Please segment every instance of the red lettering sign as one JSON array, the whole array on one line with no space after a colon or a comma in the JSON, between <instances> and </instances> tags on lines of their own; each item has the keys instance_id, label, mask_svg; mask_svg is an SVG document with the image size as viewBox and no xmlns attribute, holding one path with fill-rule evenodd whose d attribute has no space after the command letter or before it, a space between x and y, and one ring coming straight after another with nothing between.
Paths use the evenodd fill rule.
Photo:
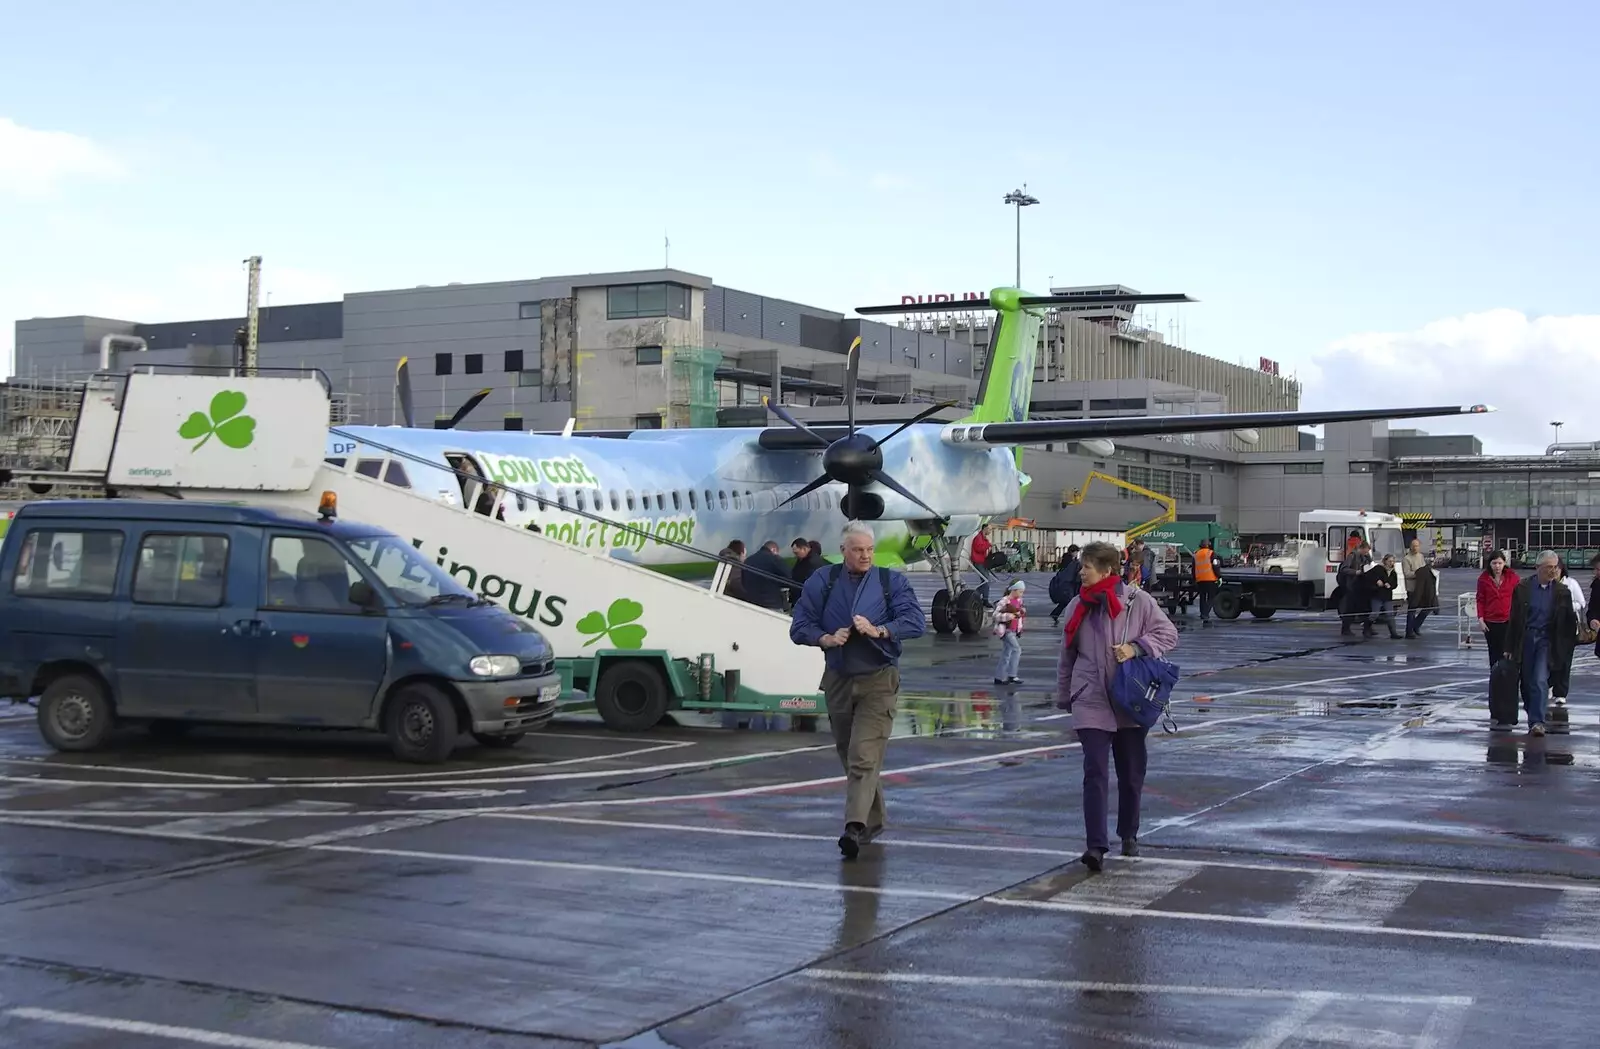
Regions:
<instances>
[{"instance_id":1,"label":"red lettering sign","mask_svg":"<svg viewBox=\"0 0 1600 1049\"><path fill-rule=\"evenodd\" d=\"M929 303L963 301L987 302L989 297L987 292L963 292L958 296L952 293L936 293L925 295L902 295L900 299L901 305L913 305Z\"/></svg>"}]
</instances>

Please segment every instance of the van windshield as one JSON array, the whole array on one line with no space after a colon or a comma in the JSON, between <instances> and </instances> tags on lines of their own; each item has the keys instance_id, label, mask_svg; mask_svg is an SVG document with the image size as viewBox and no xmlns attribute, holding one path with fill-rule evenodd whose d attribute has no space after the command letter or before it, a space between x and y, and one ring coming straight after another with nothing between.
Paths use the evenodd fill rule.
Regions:
<instances>
[{"instance_id":1,"label":"van windshield","mask_svg":"<svg viewBox=\"0 0 1600 1049\"><path fill-rule=\"evenodd\" d=\"M393 536L381 535L350 540L348 545L355 554L372 569L398 600L411 605L443 604L449 602L468 604L487 603L431 561L417 553L414 547Z\"/></svg>"}]
</instances>

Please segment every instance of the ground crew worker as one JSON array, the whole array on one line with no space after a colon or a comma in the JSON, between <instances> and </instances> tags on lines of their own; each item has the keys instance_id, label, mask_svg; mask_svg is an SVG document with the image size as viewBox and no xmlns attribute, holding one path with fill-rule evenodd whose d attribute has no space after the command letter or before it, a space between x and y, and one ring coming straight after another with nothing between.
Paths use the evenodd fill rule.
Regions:
<instances>
[{"instance_id":1,"label":"ground crew worker","mask_svg":"<svg viewBox=\"0 0 1600 1049\"><path fill-rule=\"evenodd\" d=\"M790 632L793 643L824 648L826 669L821 682L836 747L848 778L844 831L837 844L845 858L852 859L884 829L886 814L879 778L896 710L900 678L898 664L903 642L921 636L927 628L924 613L908 579L900 573L872 565L876 538L867 524L851 520L841 532L843 563L811 574L794 608Z\"/></svg>"},{"instance_id":2,"label":"ground crew worker","mask_svg":"<svg viewBox=\"0 0 1600 1049\"><path fill-rule=\"evenodd\" d=\"M1202 625L1208 625L1219 582L1212 543L1210 539L1202 539L1194 556L1194 581L1198 596L1199 609Z\"/></svg>"}]
</instances>

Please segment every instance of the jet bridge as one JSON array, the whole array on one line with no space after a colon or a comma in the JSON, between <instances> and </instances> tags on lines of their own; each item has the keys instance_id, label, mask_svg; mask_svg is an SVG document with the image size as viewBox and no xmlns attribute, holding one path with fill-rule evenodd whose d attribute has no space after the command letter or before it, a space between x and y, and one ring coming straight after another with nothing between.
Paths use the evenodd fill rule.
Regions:
<instances>
[{"instance_id":1,"label":"jet bridge","mask_svg":"<svg viewBox=\"0 0 1600 1049\"><path fill-rule=\"evenodd\" d=\"M121 498L176 498L317 510L326 492L335 493L339 516L394 531L472 590L533 623L555 648L569 704L585 693L611 728L637 732L654 726L671 709L745 710L806 715L821 712L822 652L791 643L788 616L723 595L724 569L710 590L486 515L490 499L443 500L411 488L389 464L414 457L366 440L359 442L362 467L383 459L379 470L356 472L357 454L337 465L326 459L331 392L325 376L317 370L268 374L169 374L143 369L127 376L98 376L86 386L67 473L28 474L29 483L98 483Z\"/></svg>"}]
</instances>

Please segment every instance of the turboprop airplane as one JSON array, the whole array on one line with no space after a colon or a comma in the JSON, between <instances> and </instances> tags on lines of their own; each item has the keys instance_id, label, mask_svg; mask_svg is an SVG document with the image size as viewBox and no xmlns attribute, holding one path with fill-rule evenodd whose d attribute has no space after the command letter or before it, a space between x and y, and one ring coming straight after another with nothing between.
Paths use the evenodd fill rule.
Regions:
<instances>
[{"instance_id":1,"label":"turboprop airplane","mask_svg":"<svg viewBox=\"0 0 1600 1049\"><path fill-rule=\"evenodd\" d=\"M1112 294L1096 299L1029 295L1017 289L997 288L989 294L996 316L975 409L958 423L925 421L951 404L933 405L906 422L855 425L855 391L860 362L860 339L849 349L845 382L846 426L808 426L768 399L766 406L785 427L616 431L541 433L418 428L414 424L407 360L397 365L397 391L405 426L341 426L329 432L328 459L358 458L358 470L377 476L383 447L404 454L389 464L386 479L518 524L537 526L545 535L680 576L701 578L716 571L718 551L737 538L752 546L773 538L785 547L793 537L831 538L844 518L867 521L877 536L877 563L893 566L928 559L945 584L932 601L933 624L940 633L981 630L987 594L963 586L959 561L960 542L987 519L1016 509L1031 482L1021 468L1024 445L1075 440L1098 454L1110 454L1117 437L1233 431L1251 441L1258 429L1352 421L1458 415L1488 411L1485 406L1027 420L1039 332L1047 307L1194 301L1185 295ZM446 425L455 427L490 391L483 389L470 398ZM918 309L971 309L970 301L918 305ZM905 312L901 306L859 307L862 315Z\"/></svg>"}]
</instances>

